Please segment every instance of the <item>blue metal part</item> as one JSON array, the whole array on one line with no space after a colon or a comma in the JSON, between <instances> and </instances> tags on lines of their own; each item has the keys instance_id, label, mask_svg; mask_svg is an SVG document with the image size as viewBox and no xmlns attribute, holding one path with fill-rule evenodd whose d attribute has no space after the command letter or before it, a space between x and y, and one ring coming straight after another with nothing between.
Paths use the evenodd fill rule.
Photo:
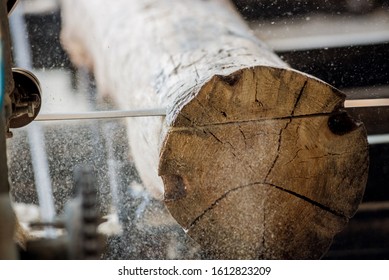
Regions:
<instances>
[{"instance_id":1,"label":"blue metal part","mask_svg":"<svg viewBox=\"0 0 389 280\"><path fill-rule=\"evenodd\" d=\"M4 99L5 85L4 65L3 53L2 38L0 33L0 112L4 111L3 110Z\"/></svg>"}]
</instances>

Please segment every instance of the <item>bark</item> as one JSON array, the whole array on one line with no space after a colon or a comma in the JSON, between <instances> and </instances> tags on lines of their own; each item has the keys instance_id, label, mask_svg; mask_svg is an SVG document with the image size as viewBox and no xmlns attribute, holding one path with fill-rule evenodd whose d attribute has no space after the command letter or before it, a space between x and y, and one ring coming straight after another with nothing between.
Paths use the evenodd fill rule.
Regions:
<instances>
[{"instance_id":1,"label":"bark","mask_svg":"<svg viewBox=\"0 0 389 280\"><path fill-rule=\"evenodd\" d=\"M120 109L168 107L166 118L134 118L128 120L128 134L133 157L144 184L155 197L164 198L165 203L173 217L202 247L208 258L283 258L319 258L328 248L334 235L342 229L355 212L362 197L367 178L368 156L366 133L362 124L354 122L342 109L345 96L329 85L310 76L292 69L255 37L227 0L196 1L170 0L117 1L108 3L102 0L94 1L92 6L88 0L64 0L62 41L76 65L90 68L95 74L100 94L112 96Z\"/></svg>"}]
</instances>

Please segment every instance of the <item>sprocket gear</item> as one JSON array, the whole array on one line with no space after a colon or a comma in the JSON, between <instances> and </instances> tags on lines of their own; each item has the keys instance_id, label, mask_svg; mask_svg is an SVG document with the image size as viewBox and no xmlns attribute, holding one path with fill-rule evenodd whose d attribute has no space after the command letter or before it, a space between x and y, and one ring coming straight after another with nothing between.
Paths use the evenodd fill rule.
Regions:
<instances>
[{"instance_id":1,"label":"sprocket gear","mask_svg":"<svg viewBox=\"0 0 389 280\"><path fill-rule=\"evenodd\" d=\"M101 248L99 240L99 236L97 229L99 222L99 217L97 207L97 191L95 177L91 168L87 167L81 167L76 170L75 175L75 185L77 193L76 197L68 204L65 211L66 221L66 225L69 241L68 240L69 256L70 259L99 259Z\"/></svg>"}]
</instances>

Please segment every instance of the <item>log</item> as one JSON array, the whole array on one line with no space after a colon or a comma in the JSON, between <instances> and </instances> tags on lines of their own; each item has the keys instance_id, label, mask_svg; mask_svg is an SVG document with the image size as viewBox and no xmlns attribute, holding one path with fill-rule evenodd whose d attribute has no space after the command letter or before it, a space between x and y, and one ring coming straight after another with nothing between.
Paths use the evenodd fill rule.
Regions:
<instances>
[{"instance_id":1,"label":"log","mask_svg":"<svg viewBox=\"0 0 389 280\"><path fill-rule=\"evenodd\" d=\"M363 125L351 119L343 109L344 94L327 84L311 76L291 69L264 44L255 37L228 0L193 1L185 0L143 0L133 1L119 0L114 3L98 0L91 5L89 0L63 0L62 5L63 21L62 42L76 65L89 68L94 72L100 94L112 96L119 109L167 107L166 118L128 118L128 135L133 157L144 184L155 197L163 199L171 214L190 236L200 244L207 258L226 259L305 259L320 258L330 246L333 236L344 228L349 218L353 216L362 198L367 178L368 162L368 150L366 133Z\"/></svg>"}]
</instances>

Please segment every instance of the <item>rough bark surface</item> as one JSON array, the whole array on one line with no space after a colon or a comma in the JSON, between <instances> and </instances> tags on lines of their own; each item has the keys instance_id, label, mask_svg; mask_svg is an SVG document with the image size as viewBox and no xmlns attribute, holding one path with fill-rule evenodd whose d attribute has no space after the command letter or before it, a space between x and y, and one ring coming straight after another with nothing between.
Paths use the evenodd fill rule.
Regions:
<instances>
[{"instance_id":1,"label":"rough bark surface","mask_svg":"<svg viewBox=\"0 0 389 280\"><path fill-rule=\"evenodd\" d=\"M235 259L240 258L300 259L319 258L328 248L334 235L341 230L355 212L362 197L367 177L368 157L366 133L362 125L353 121L342 111L344 95L327 84L303 73L292 70L255 37L227 0L200 1L176 0L111 1L95 0L92 6L88 0L63 0L63 42L76 65L89 67L94 71L100 92L111 95L121 109L138 108L169 107L166 118L129 119L129 140L135 162L145 185L153 195L164 199L171 214L190 236L200 244L209 258Z\"/></svg>"}]
</instances>

